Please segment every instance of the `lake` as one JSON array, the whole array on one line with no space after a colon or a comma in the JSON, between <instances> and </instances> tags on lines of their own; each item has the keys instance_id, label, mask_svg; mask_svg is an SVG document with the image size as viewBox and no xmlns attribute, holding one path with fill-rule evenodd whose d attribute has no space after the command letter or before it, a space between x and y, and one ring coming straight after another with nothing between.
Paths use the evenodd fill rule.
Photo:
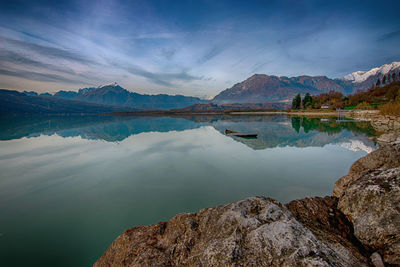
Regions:
<instances>
[{"instance_id":1,"label":"lake","mask_svg":"<svg viewBox=\"0 0 400 267\"><path fill-rule=\"evenodd\" d=\"M274 198L284 203L302 197L331 195L335 181L346 173L353 162L377 147L370 137L375 134L369 123L353 122L336 123L336 118L305 118L281 116L217 116L206 115L181 117L47 116L35 117L9 117L0 119L0 266L91 266L116 237L126 229L134 226L152 224L169 219L178 213L195 212L200 209L240 200L249 196L262 195ZM225 129L258 134L258 139L246 139L225 134Z\"/></svg>"}]
</instances>

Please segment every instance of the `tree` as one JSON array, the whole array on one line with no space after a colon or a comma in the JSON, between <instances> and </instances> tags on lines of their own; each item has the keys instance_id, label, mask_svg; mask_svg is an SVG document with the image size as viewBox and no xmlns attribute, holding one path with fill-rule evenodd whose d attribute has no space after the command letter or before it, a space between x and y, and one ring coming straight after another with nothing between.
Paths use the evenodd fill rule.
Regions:
<instances>
[{"instance_id":1,"label":"tree","mask_svg":"<svg viewBox=\"0 0 400 267\"><path fill-rule=\"evenodd\" d=\"M292 109L299 109L301 105L301 95L299 94L293 99L292 104Z\"/></svg>"},{"instance_id":2,"label":"tree","mask_svg":"<svg viewBox=\"0 0 400 267\"><path fill-rule=\"evenodd\" d=\"M296 109L297 107L297 105L296 98L293 98L292 103L292 109Z\"/></svg>"},{"instance_id":3,"label":"tree","mask_svg":"<svg viewBox=\"0 0 400 267\"><path fill-rule=\"evenodd\" d=\"M301 121L299 117L292 117L292 126L296 131L298 134L301 126Z\"/></svg>"},{"instance_id":4,"label":"tree","mask_svg":"<svg viewBox=\"0 0 400 267\"><path fill-rule=\"evenodd\" d=\"M302 102L301 97L301 95L299 94L296 96L297 108L300 108L301 106L301 100Z\"/></svg>"},{"instance_id":5,"label":"tree","mask_svg":"<svg viewBox=\"0 0 400 267\"><path fill-rule=\"evenodd\" d=\"M312 122L311 120L306 118L305 116L302 120L302 123L301 124L305 133L308 133L312 128Z\"/></svg>"},{"instance_id":6,"label":"tree","mask_svg":"<svg viewBox=\"0 0 400 267\"><path fill-rule=\"evenodd\" d=\"M377 85L379 87L381 84L381 82L379 78L378 79L376 83L376 87Z\"/></svg>"},{"instance_id":7,"label":"tree","mask_svg":"<svg viewBox=\"0 0 400 267\"><path fill-rule=\"evenodd\" d=\"M308 93L307 93L304 98L303 103L305 108L306 108L312 105L313 101L313 100L312 96Z\"/></svg>"}]
</instances>

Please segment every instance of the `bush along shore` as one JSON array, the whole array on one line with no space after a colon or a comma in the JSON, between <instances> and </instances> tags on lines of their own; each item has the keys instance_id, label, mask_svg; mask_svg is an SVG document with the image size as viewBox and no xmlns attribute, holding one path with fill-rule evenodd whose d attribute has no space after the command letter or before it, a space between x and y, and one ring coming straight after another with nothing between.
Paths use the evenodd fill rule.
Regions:
<instances>
[{"instance_id":1,"label":"bush along shore","mask_svg":"<svg viewBox=\"0 0 400 267\"><path fill-rule=\"evenodd\" d=\"M358 109L379 109L385 114L400 115L400 81L396 80L388 84L387 82L385 86L381 86L381 83L378 83L366 91L361 91L348 95L343 95L342 93L335 91L329 91L331 92L311 96L308 92L302 99L300 94L293 98L291 106L293 110L330 110L343 109L347 110Z\"/></svg>"},{"instance_id":2,"label":"bush along shore","mask_svg":"<svg viewBox=\"0 0 400 267\"><path fill-rule=\"evenodd\" d=\"M161 222L155 225L135 227L127 230L116 239L94 265L98 267L103 266L380 266L400 266L400 141L397 129L397 118L379 117L383 115L365 112L361 114L352 114L356 118L370 120L376 129L384 134L392 134L396 140L383 140L379 148L354 163L347 174L336 182L332 196L307 198L290 202L284 205L273 199L259 196L245 199L231 204L203 209L196 213L178 214L167 222Z\"/></svg>"}]
</instances>

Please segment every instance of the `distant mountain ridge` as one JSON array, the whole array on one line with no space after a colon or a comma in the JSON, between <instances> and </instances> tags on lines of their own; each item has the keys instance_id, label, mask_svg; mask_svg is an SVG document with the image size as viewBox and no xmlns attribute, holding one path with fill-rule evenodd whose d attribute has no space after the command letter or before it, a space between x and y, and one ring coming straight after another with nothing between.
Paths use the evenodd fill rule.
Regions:
<instances>
[{"instance_id":1,"label":"distant mountain ridge","mask_svg":"<svg viewBox=\"0 0 400 267\"><path fill-rule=\"evenodd\" d=\"M30 95L16 91L0 89L0 115L3 114L91 114L106 113L130 110L135 110L134 108L120 107L90 103L79 101L46 96Z\"/></svg>"},{"instance_id":2,"label":"distant mountain ridge","mask_svg":"<svg viewBox=\"0 0 400 267\"><path fill-rule=\"evenodd\" d=\"M207 103L208 101L199 98L180 95L172 95L162 94L154 95L140 94L133 92L131 92L123 88L116 83L96 87L86 88L81 89L77 92L71 91L60 91L54 94L53 97L73 100L77 100L85 102L110 105L124 107L130 107L146 109L153 109L164 110L177 108L181 108L195 104Z\"/></svg>"},{"instance_id":3,"label":"distant mountain ridge","mask_svg":"<svg viewBox=\"0 0 400 267\"><path fill-rule=\"evenodd\" d=\"M302 94L308 93L313 94L318 94L322 92L328 92L332 90L346 93L346 88L325 76L318 76L280 77L272 75L259 74L255 74L243 82L236 84L232 87L223 91L213 98L213 102L220 103L249 103L272 102L280 101L288 99L299 93Z\"/></svg>"},{"instance_id":4,"label":"distant mountain ridge","mask_svg":"<svg viewBox=\"0 0 400 267\"><path fill-rule=\"evenodd\" d=\"M290 77L261 74L256 74L242 82L236 84L232 87L220 92L211 102L222 104L237 103L254 103L282 101L292 99L295 95L299 93L303 95L309 93L313 95L335 91L345 94L350 94L354 93L358 90L365 91L375 85L378 79L382 82L386 75L388 81L395 79L400 80L400 62L395 62L367 71L357 71L349 74L341 78L335 79L331 79L325 76L306 76Z\"/></svg>"}]
</instances>

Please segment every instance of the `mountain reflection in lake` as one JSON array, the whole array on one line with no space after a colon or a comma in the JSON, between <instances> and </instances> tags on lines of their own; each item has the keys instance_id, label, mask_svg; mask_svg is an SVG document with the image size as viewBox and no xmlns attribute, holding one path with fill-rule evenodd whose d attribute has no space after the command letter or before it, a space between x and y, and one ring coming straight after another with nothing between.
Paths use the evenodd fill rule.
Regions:
<instances>
[{"instance_id":1,"label":"mountain reflection in lake","mask_svg":"<svg viewBox=\"0 0 400 267\"><path fill-rule=\"evenodd\" d=\"M182 212L194 212L200 209L239 200L249 196L264 195L284 202L301 197L331 194L334 182L347 172L353 162L376 147L368 137L374 134L369 124L354 122L336 123L335 118L326 119L292 118L284 116L190 116L182 118L158 117L140 117L122 118L109 116L21 117L1 118L0 125L0 257L3 266L88 266L96 260L117 235L127 228L138 225L153 224ZM242 132L258 133L258 139L244 139L223 134L226 128Z\"/></svg>"},{"instance_id":2,"label":"mountain reflection in lake","mask_svg":"<svg viewBox=\"0 0 400 267\"><path fill-rule=\"evenodd\" d=\"M158 132L181 131L198 128L205 126L211 126L223 134L227 128L242 132L258 133L258 139L244 139L239 137L229 136L237 141L241 142L254 149L261 149L286 146L304 147L311 146L321 146L332 143L349 142L355 136L363 141L368 150L374 149L374 143L366 138L375 134L374 130L368 122L352 122L352 121L337 123L335 117L327 118L288 117L283 115L277 116L234 116L198 115L197 116L175 117L131 117L95 116L67 116L31 117L1 118L0 140L8 140L26 137L36 137L40 135L51 135L56 134L62 137L80 137L86 139L96 139L111 142L122 141L132 135L148 132Z\"/></svg>"}]
</instances>

